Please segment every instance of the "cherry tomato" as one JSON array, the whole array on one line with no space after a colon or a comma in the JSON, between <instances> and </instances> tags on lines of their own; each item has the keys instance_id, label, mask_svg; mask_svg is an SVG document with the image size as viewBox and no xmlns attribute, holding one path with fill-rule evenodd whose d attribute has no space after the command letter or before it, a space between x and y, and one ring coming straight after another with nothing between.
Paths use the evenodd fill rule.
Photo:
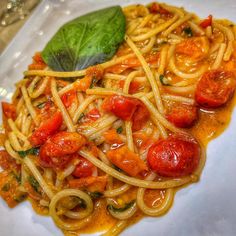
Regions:
<instances>
[{"instance_id":1,"label":"cherry tomato","mask_svg":"<svg viewBox=\"0 0 236 236\"><path fill-rule=\"evenodd\" d=\"M62 117L61 112L56 112L53 116L41 124L34 132L30 138L30 141L33 146L38 146L43 144L50 136L54 134L59 130L61 126L63 121Z\"/></svg>"},{"instance_id":2,"label":"cherry tomato","mask_svg":"<svg viewBox=\"0 0 236 236\"><path fill-rule=\"evenodd\" d=\"M95 108L91 110L86 114L86 118L92 121L94 121L100 118L101 116L99 110L96 108Z\"/></svg>"},{"instance_id":3,"label":"cherry tomato","mask_svg":"<svg viewBox=\"0 0 236 236\"><path fill-rule=\"evenodd\" d=\"M79 159L80 161L78 165L76 167L72 174L74 177L81 178L85 177L92 176L93 172L96 168L92 163L84 158L80 157Z\"/></svg>"},{"instance_id":4,"label":"cherry tomato","mask_svg":"<svg viewBox=\"0 0 236 236\"><path fill-rule=\"evenodd\" d=\"M3 113L5 116L5 117L9 119L10 118L14 120L15 120L16 116L16 109L14 105L6 102L2 102L2 107Z\"/></svg>"},{"instance_id":5,"label":"cherry tomato","mask_svg":"<svg viewBox=\"0 0 236 236\"><path fill-rule=\"evenodd\" d=\"M198 115L197 112L197 108L196 106L186 105L180 104L182 105L173 106L170 111L167 115L167 119L177 127L184 128L188 128L192 126L196 120Z\"/></svg>"},{"instance_id":6,"label":"cherry tomato","mask_svg":"<svg viewBox=\"0 0 236 236\"><path fill-rule=\"evenodd\" d=\"M71 90L61 96L61 99L65 107L68 108L72 105L72 103L76 101L77 97L76 95L76 91L75 90Z\"/></svg>"},{"instance_id":7,"label":"cherry tomato","mask_svg":"<svg viewBox=\"0 0 236 236\"><path fill-rule=\"evenodd\" d=\"M235 75L231 72L229 71L217 70L213 70L211 71L205 72L200 80L197 85L195 97L198 104L204 107L209 108L216 108L221 106L227 103L233 94L235 90L236 86L236 79Z\"/></svg>"},{"instance_id":8,"label":"cherry tomato","mask_svg":"<svg viewBox=\"0 0 236 236\"><path fill-rule=\"evenodd\" d=\"M195 140L182 136L169 136L166 140L162 140L158 141L152 145L148 152L147 160L149 165L152 170L161 176L168 177L177 177L186 176L192 174L196 169L199 163L200 155L200 149L199 145Z\"/></svg>"},{"instance_id":9,"label":"cherry tomato","mask_svg":"<svg viewBox=\"0 0 236 236\"><path fill-rule=\"evenodd\" d=\"M200 26L203 28L207 28L207 27L212 25L212 17L213 19L212 15L210 15L200 23Z\"/></svg>"},{"instance_id":10,"label":"cherry tomato","mask_svg":"<svg viewBox=\"0 0 236 236\"><path fill-rule=\"evenodd\" d=\"M75 132L70 132L62 131L50 137L40 148L40 154L39 152L41 166L46 167L63 167L73 158L73 154L76 154L80 149L86 142L85 138L81 135Z\"/></svg>"},{"instance_id":11,"label":"cherry tomato","mask_svg":"<svg viewBox=\"0 0 236 236\"><path fill-rule=\"evenodd\" d=\"M150 13L157 14L157 13L164 14L169 14L170 12L161 7L158 3L154 2L155 3L152 3L149 9Z\"/></svg>"},{"instance_id":12,"label":"cherry tomato","mask_svg":"<svg viewBox=\"0 0 236 236\"><path fill-rule=\"evenodd\" d=\"M143 89L143 85L139 82L137 81L133 81L130 83L129 90L129 94L133 94L138 92L142 87ZM123 88L124 87L124 83L125 81L124 80L120 80L119 84L120 88Z\"/></svg>"},{"instance_id":13,"label":"cherry tomato","mask_svg":"<svg viewBox=\"0 0 236 236\"><path fill-rule=\"evenodd\" d=\"M113 95L106 99L105 100L102 106L103 109L108 112L111 112L118 117L123 120L130 121L131 119L133 123L132 127L134 131L138 130L146 123L150 116L149 112L146 107L140 100L123 96L117 95Z\"/></svg>"}]
</instances>

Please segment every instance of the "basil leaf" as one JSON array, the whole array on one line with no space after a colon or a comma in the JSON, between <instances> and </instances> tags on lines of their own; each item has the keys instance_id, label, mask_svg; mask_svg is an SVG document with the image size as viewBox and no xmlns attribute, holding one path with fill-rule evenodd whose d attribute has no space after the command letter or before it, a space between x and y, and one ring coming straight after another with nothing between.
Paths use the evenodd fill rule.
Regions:
<instances>
[{"instance_id":1,"label":"basil leaf","mask_svg":"<svg viewBox=\"0 0 236 236\"><path fill-rule=\"evenodd\" d=\"M39 148L33 148L23 151L18 151L18 155L19 154L21 158L23 158L28 155L38 155L39 153Z\"/></svg>"},{"instance_id":2,"label":"basil leaf","mask_svg":"<svg viewBox=\"0 0 236 236\"><path fill-rule=\"evenodd\" d=\"M93 65L101 63L112 58L116 51L120 43L122 43L124 38L126 23L125 17L120 6L114 6L83 15L63 25L48 43L42 53L43 60L47 63L50 68L57 71L70 71L83 69Z\"/></svg>"},{"instance_id":3,"label":"basil leaf","mask_svg":"<svg viewBox=\"0 0 236 236\"><path fill-rule=\"evenodd\" d=\"M28 181L33 188L38 194L39 192L39 187L40 187L38 182L33 176L29 176L28 179Z\"/></svg>"},{"instance_id":4,"label":"basil leaf","mask_svg":"<svg viewBox=\"0 0 236 236\"><path fill-rule=\"evenodd\" d=\"M109 205L107 206L108 210L114 211L117 212L123 212L128 209L134 205L135 201L134 200L130 202L125 204L125 206L120 208L114 207L113 205Z\"/></svg>"}]
</instances>

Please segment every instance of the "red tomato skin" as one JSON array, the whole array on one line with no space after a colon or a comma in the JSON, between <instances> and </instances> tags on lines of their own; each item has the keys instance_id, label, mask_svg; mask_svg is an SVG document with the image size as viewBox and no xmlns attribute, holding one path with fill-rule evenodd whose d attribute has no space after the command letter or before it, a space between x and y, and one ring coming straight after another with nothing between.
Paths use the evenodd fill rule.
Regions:
<instances>
[{"instance_id":1,"label":"red tomato skin","mask_svg":"<svg viewBox=\"0 0 236 236\"><path fill-rule=\"evenodd\" d=\"M180 105L178 106L174 106L171 110L167 115L166 118L177 127L182 128L190 128L194 124L198 117L197 108L196 106L186 105Z\"/></svg>"},{"instance_id":2,"label":"red tomato skin","mask_svg":"<svg viewBox=\"0 0 236 236\"><path fill-rule=\"evenodd\" d=\"M200 25L202 28L207 28L207 27L212 25L212 17L213 19L212 15L209 15L206 19L201 22Z\"/></svg>"},{"instance_id":3,"label":"red tomato skin","mask_svg":"<svg viewBox=\"0 0 236 236\"><path fill-rule=\"evenodd\" d=\"M101 117L101 115L98 109L96 108L95 108L91 110L86 114L86 118L92 121L95 121Z\"/></svg>"},{"instance_id":4,"label":"red tomato skin","mask_svg":"<svg viewBox=\"0 0 236 236\"><path fill-rule=\"evenodd\" d=\"M44 144L49 137L57 132L60 128L62 124L63 120L61 113L62 112L55 112L53 116L41 124L34 132L29 139L31 144L34 146L38 146Z\"/></svg>"},{"instance_id":5,"label":"red tomato skin","mask_svg":"<svg viewBox=\"0 0 236 236\"><path fill-rule=\"evenodd\" d=\"M199 163L200 157L200 147L198 143L194 140L183 136L170 136L165 140L161 140L157 142L152 145L148 152L147 160L149 165L151 169L159 175L165 177L174 177L172 178L186 176L192 174L196 169Z\"/></svg>"},{"instance_id":6,"label":"red tomato skin","mask_svg":"<svg viewBox=\"0 0 236 236\"><path fill-rule=\"evenodd\" d=\"M80 149L86 142L85 138L79 134L75 132L70 132L62 131L52 136L40 147L39 158L40 165L44 167L64 167L73 157Z\"/></svg>"},{"instance_id":7,"label":"red tomato skin","mask_svg":"<svg viewBox=\"0 0 236 236\"><path fill-rule=\"evenodd\" d=\"M104 100L102 107L105 111L111 112L118 117L123 120L128 121L132 121L133 123L132 129L135 131L140 129L146 123L149 118L150 114L145 105L139 100L134 98L130 98L123 96L118 95L114 95Z\"/></svg>"},{"instance_id":8,"label":"red tomato skin","mask_svg":"<svg viewBox=\"0 0 236 236\"><path fill-rule=\"evenodd\" d=\"M66 108L69 108L76 99L76 92L75 90L71 90L61 96L61 99L63 103Z\"/></svg>"},{"instance_id":9,"label":"red tomato skin","mask_svg":"<svg viewBox=\"0 0 236 236\"><path fill-rule=\"evenodd\" d=\"M204 73L197 86L195 96L196 101L200 106L208 108L217 108L224 105L229 101L233 94L235 90L236 86L236 78L233 72L221 70L211 70L213 71L208 71Z\"/></svg>"},{"instance_id":10,"label":"red tomato skin","mask_svg":"<svg viewBox=\"0 0 236 236\"><path fill-rule=\"evenodd\" d=\"M79 163L76 167L72 174L74 177L81 178L92 176L93 172L93 171L95 167L92 163L84 158L80 157L80 161Z\"/></svg>"},{"instance_id":11,"label":"red tomato skin","mask_svg":"<svg viewBox=\"0 0 236 236\"><path fill-rule=\"evenodd\" d=\"M2 109L3 113L5 116L5 117L9 119L10 118L14 120L15 120L16 116L16 109L14 105L6 102L2 102Z\"/></svg>"}]
</instances>

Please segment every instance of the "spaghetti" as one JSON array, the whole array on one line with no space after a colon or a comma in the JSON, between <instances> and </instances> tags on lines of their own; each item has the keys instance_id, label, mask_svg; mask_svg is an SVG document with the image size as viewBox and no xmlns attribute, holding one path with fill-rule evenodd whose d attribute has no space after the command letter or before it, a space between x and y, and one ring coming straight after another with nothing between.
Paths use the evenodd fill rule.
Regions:
<instances>
[{"instance_id":1,"label":"spaghetti","mask_svg":"<svg viewBox=\"0 0 236 236\"><path fill-rule=\"evenodd\" d=\"M232 23L209 18L202 20L180 8L165 4L153 3L147 6L139 5L128 6L123 9L127 24L126 35L116 54L110 61L78 71L65 72L53 71L43 61L40 54L36 54L23 80L16 84L16 90L10 103L3 102L4 150L0 151L0 165L3 170L0 174L0 194L11 208L26 198L30 200L37 211L51 216L57 226L65 232L88 232L106 229L105 235L117 235L142 216L160 216L167 212L171 206L176 192L179 187L198 181L205 162L204 150L213 133L218 134L226 127L220 127L214 121L220 120L224 123L229 120L232 107L232 96L236 87L236 43Z\"/></svg>"}]
</instances>

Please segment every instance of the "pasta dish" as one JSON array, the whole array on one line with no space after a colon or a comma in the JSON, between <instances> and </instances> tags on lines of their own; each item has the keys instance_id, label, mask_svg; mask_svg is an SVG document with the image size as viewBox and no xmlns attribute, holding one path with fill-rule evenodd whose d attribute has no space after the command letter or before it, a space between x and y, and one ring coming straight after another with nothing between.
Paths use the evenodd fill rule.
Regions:
<instances>
[{"instance_id":1,"label":"pasta dish","mask_svg":"<svg viewBox=\"0 0 236 236\"><path fill-rule=\"evenodd\" d=\"M82 16L62 26L41 52L35 52L32 63L24 73L24 78L17 83L11 102L2 101L3 121L3 130L0 136L2 149L0 153L0 195L11 208L28 199L37 213L51 216L57 226L67 235L104 231L103 236L118 235L126 228L146 216L156 217L165 214L172 205L176 191L198 181L205 163L205 150L209 141L219 135L229 123L234 104L234 93L236 86L236 26L228 20L217 20L211 14L203 20L181 8L155 2L148 5L132 5L122 8L118 6L108 8Z\"/></svg>"}]
</instances>

